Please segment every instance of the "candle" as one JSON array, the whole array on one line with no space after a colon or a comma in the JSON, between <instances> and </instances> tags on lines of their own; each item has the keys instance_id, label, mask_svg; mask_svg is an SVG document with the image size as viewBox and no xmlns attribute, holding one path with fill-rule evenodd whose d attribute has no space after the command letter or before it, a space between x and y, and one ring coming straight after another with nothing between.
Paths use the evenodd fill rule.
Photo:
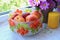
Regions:
<instances>
[{"instance_id":1,"label":"candle","mask_svg":"<svg viewBox=\"0 0 60 40\"><path fill-rule=\"evenodd\" d=\"M57 12L50 12L48 18L48 27L54 29L58 27L59 21L59 13Z\"/></svg>"}]
</instances>

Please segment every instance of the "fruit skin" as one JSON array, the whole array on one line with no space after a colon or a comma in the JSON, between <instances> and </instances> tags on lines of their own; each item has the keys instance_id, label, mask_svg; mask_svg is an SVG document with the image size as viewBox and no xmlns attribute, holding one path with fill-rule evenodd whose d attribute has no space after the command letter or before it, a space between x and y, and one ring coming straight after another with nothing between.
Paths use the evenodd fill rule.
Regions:
<instances>
[{"instance_id":1,"label":"fruit skin","mask_svg":"<svg viewBox=\"0 0 60 40\"><path fill-rule=\"evenodd\" d=\"M36 10L32 12L32 15L36 15L38 19L39 18L41 17L41 13L38 11Z\"/></svg>"},{"instance_id":2,"label":"fruit skin","mask_svg":"<svg viewBox=\"0 0 60 40\"><path fill-rule=\"evenodd\" d=\"M32 23L30 25L31 28L36 29L39 27L40 22L41 21L37 20Z\"/></svg>"},{"instance_id":3,"label":"fruit skin","mask_svg":"<svg viewBox=\"0 0 60 40\"><path fill-rule=\"evenodd\" d=\"M26 17L31 14L29 13L23 13L22 16L25 20L26 22Z\"/></svg>"},{"instance_id":4,"label":"fruit skin","mask_svg":"<svg viewBox=\"0 0 60 40\"><path fill-rule=\"evenodd\" d=\"M12 19L14 20L15 17L19 15L15 13L14 12Z\"/></svg>"},{"instance_id":5,"label":"fruit skin","mask_svg":"<svg viewBox=\"0 0 60 40\"><path fill-rule=\"evenodd\" d=\"M29 13L24 13L22 14L23 18L25 18L29 15L31 14Z\"/></svg>"},{"instance_id":6,"label":"fruit skin","mask_svg":"<svg viewBox=\"0 0 60 40\"><path fill-rule=\"evenodd\" d=\"M28 15L26 18L26 22L29 22L34 21L38 19L35 15Z\"/></svg>"},{"instance_id":7,"label":"fruit skin","mask_svg":"<svg viewBox=\"0 0 60 40\"><path fill-rule=\"evenodd\" d=\"M27 30L22 27L21 28L17 30L17 34L18 33L22 35L24 35L28 33L28 30Z\"/></svg>"},{"instance_id":8,"label":"fruit skin","mask_svg":"<svg viewBox=\"0 0 60 40\"><path fill-rule=\"evenodd\" d=\"M12 19L10 19L8 20L11 27L14 27L15 25L15 24Z\"/></svg>"},{"instance_id":9,"label":"fruit skin","mask_svg":"<svg viewBox=\"0 0 60 40\"><path fill-rule=\"evenodd\" d=\"M17 16L13 19L18 22L25 22L25 19L21 16L17 15L19 16Z\"/></svg>"},{"instance_id":10,"label":"fruit skin","mask_svg":"<svg viewBox=\"0 0 60 40\"><path fill-rule=\"evenodd\" d=\"M22 10L17 9L15 12L17 14L22 15Z\"/></svg>"}]
</instances>

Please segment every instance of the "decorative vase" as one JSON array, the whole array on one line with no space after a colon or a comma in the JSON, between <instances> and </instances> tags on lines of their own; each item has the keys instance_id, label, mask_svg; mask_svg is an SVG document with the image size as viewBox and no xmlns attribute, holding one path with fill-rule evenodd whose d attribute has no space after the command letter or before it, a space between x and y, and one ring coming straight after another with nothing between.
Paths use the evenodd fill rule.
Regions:
<instances>
[{"instance_id":1,"label":"decorative vase","mask_svg":"<svg viewBox=\"0 0 60 40\"><path fill-rule=\"evenodd\" d=\"M47 23L48 21L48 13L54 10L52 9L48 9L46 10L41 10L41 11L43 15L43 23Z\"/></svg>"},{"instance_id":2,"label":"decorative vase","mask_svg":"<svg viewBox=\"0 0 60 40\"><path fill-rule=\"evenodd\" d=\"M60 12L60 2L57 2L57 10L56 11Z\"/></svg>"},{"instance_id":3,"label":"decorative vase","mask_svg":"<svg viewBox=\"0 0 60 40\"><path fill-rule=\"evenodd\" d=\"M59 14L60 15L60 1L58 2L57 3L57 12L59 12ZM60 16L59 15L59 18L60 18Z\"/></svg>"}]
</instances>

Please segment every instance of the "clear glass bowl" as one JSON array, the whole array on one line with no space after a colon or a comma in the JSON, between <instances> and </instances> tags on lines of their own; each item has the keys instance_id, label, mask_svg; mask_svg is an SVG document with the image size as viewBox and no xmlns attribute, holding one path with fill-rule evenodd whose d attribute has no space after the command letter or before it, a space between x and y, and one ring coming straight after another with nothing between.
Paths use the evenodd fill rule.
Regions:
<instances>
[{"instance_id":1,"label":"clear glass bowl","mask_svg":"<svg viewBox=\"0 0 60 40\"><path fill-rule=\"evenodd\" d=\"M29 35L33 35L36 34L42 30L42 16L40 18L33 21L30 21L30 22L18 22L16 20L14 20L9 17L9 19L8 21L10 26L10 29L14 32L18 33L19 35L22 35L22 36L29 36ZM26 13L23 8L23 14L24 12ZM31 10L31 12L30 13L34 11ZM30 10L30 7L29 10ZM25 8L26 9L26 8ZM32 9L32 8L31 8ZM32 19L33 19L33 18Z\"/></svg>"}]
</instances>

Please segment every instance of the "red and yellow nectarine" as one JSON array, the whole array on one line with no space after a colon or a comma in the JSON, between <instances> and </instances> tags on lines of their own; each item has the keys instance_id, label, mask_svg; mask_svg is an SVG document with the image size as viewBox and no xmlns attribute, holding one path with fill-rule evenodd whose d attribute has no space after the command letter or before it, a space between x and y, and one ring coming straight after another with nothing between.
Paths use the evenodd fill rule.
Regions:
<instances>
[{"instance_id":1,"label":"red and yellow nectarine","mask_svg":"<svg viewBox=\"0 0 60 40\"><path fill-rule=\"evenodd\" d=\"M29 22L34 21L38 19L35 15L28 15L26 18L26 22Z\"/></svg>"},{"instance_id":2,"label":"red and yellow nectarine","mask_svg":"<svg viewBox=\"0 0 60 40\"><path fill-rule=\"evenodd\" d=\"M36 10L32 12L32 15L36 15L39 19L41 17L41 13L38 11Z\"/></svg>"},{"instance_id":3,"label":"red and yellow nectarine","mask_svg":"<svg viewBox=\"0 0 60 40\"><path fill-rule=\"evenodd\" d=\"M21 16L16 16L14 19L15 21L20 22L25 22L25 19Z\"/></svg>"}]
</instances>

